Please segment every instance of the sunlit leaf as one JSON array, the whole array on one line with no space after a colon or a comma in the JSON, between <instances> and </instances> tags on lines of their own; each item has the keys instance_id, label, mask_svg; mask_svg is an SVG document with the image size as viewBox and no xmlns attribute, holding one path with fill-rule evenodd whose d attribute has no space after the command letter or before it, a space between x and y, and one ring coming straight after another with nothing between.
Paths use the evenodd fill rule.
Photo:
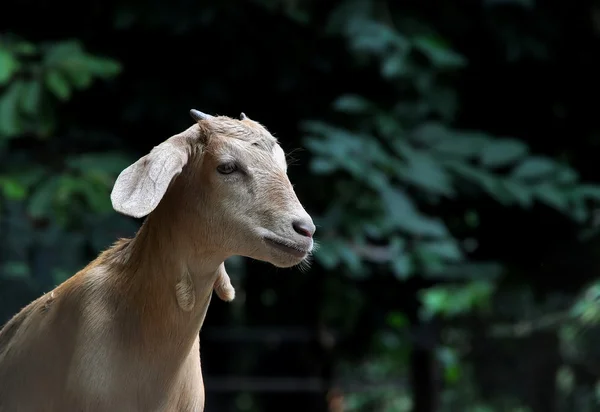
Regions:
<instances>
[{"instance_id":1,"label":"sunlit leaf","mask_svg":"<svg viewBox=\"0 0 600 412\"><path fill-rule=\"evenodd\" d=\"M6 84L11 78L18 68L18 63L16 59L12 53L6 49L0 47L0 86Z\"/></svg>"},{"instance_id":2,"label":"sunlit leaf","mask_svg":"<svg viewBox=\"0 0 600 412\"><path fill-rule=\"evenodd\" d=\"M3 195L9 199L18 200L22 199L26 196L27 188L15 179L8 177L0 177L0 188L2 191Z\"/></svg>"}]
</instances>

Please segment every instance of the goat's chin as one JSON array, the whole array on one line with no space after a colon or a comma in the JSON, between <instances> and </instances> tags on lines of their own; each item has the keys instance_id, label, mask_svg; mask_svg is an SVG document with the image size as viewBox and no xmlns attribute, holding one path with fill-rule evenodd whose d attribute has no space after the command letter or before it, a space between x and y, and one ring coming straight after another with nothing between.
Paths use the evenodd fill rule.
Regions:
<instances>
[{"instance_id":1,"label":"goat's chin","mask_svg":"<svg viewBox=\"0 0 600 412\"><path fill-rule=\"evenodd\" d=\"M267 261L278 268L290 268L296 266L303 266L306 260L306 258L302 259L274 259L272 258Z\"/></svg>"},{"instance_id":2,"label":"goat's chin","mask_svg":"<svg viewBox=\"0 0 600 412\"><path fill-rule=\"evenodd\" d=\"M289 268L298 266L302 271L310 266L310 260L311 256L310 252L302 254L296 253L292 254L284 250L274 247L267 247L266 256L262 260L267 262L278 268Z\"/></svg>"},{"instance_id":3,"label":"goat's chin","mask_svg":"<svg viewBox=\"0 0 600 412\"><path fill-rule=\"evenodd\" d=\"M272 231L265 229L256 230L256 235L261 239L261 245L260 249L255 251L262 256L256 257L273 265L280 268L288 268L298 266L305 268L309 266L308 261L314 246L313 240L309 238L299 238L296 234L296 238L278 235Z\"/></svg>"}]
</instances>

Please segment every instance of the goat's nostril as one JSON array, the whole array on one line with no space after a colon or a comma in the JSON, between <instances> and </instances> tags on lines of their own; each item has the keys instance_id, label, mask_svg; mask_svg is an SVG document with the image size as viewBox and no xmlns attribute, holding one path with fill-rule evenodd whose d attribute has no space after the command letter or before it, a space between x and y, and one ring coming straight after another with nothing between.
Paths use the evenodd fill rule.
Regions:
<instances>
[{"instance_id":1,"label":"goat's nostril","mask_svg":"<svg viewBox=\"0 0 600 412\"><path fill-rule=\"evenodd\" d=\"M299 221L294 221L292 225L297 234L311 238L312 238L313 235L316 229L313 223L311 222L304 221L298 220Z\"/></svg>"}]
</instances>

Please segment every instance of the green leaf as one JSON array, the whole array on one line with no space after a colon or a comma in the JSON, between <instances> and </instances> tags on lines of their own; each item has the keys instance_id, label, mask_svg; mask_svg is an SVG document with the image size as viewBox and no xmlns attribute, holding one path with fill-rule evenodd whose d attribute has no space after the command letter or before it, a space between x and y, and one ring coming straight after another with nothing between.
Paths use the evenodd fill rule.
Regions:
<instances>
[{"instance_id":1,"label":"green leaf","mask_svg":"<svg viewBox=\"0 0 600 412\"><path fill-rule=\"evenodd\" d=\"M451 49L444 40L437 36L419 36L413 39L413 44L415 48L419 50L428 57L435 67L436 66L442 69L457 69L465 66L467 62L465 58Z\"/></svg>"},{"instance_id":2,"label":"green leaf","mask_svg":"<svg viewBox=\"0 0 600 412\"><path fill-rule=\"evenodd\" d=\"M545 157L533 156L526 159L513 169L511 176L513 178L519 180L538 179L551 174L556 171L557 165L554 161Z\"/></svg>"},{"instance_id":3,"label":"green leaf","mask_svg":"<svg viewBox=\"0 0 600 412\"><path fill-rule=\"evenodd\" d=\"M596 185L587 184L583 184L578 186L575 190L575 195L584 199L594 200L595 201L600 202L600 186Z\"/></svg>"},{"instance_id":4,"label":"green leaf","mask_svg":"<svg viewBox=\"0 0 600 412\"><path fill-rule=\"evenodd\" d=\"M448 292L442 288L438 287L436 288L430 288L425 290L420 293L420 298L424 307L426 312L429 316L444 312L448 304L451 299Z\"/></svg>"},{"instance_id":5,"label":"green leaf","mask_svg":"<svg viewBox=\"0 0 600 412\"><path fill-rule=\"evenodd\" d=\"M398 170L400 177L420 188L435 194L450 196L454 194L451 179L441 165L435 159L425 152L415 150L406 160L406 167Z\"/></svg>"},{"instance_id":6,"label":"green leaf","mask_svg":"<svg viewBox=\"0 0 600 412\"><path fill-rule=\"evenodd\" d=\"M513 197L522 207L527 208L531 207L533 203L533 191L528 188L519 182L514 181L510 180L501 180L500 183L511 197Z\"/></svg>"},{"instance_id":7,"label":"green leaf","mask_svg":"<svg viewBox=\"0 0 600 412\"><path fill-rule=\"evenodd\" d=\"M395 47L401 48L406 47L406 40L392 28L378 21L368 20L364 18L352 19L348 24L347 34L353 49L362 52L366 52L372 55L382 55L387 52L390 48Z\"/></svg>"},{"instance_id":8,"label":"green leaf","mask_svg":"<svg viewBox=\"0 0 600 412\"><path fill-rule=\"evenodd\" d=\"M83 70L70 70L65 72L65 75L70 81L73 86L78 89L81 90L88 88L92 83L93 79L93 75L89 71Z\"/></svg>"},{"instance_id":9,"label":"green leaf","mask_svg":"<svg viewBox=\"0 0 600 412\"><path fill-rule=\"evenodd\" d=\"M423 310L422 315L429 319L432 316L440 314L446 317L451 317L467 313L478 308L485 308L489 303L490 298L494 290L494 285L486 281L474 281L463 285L447 286L436 286L425 289L420 292L419 296L423 306Z\"/></svg>"},{"instance_id":10,"label":"green leaf","mask_svg":"<svg viewBox=\"0 0 600 412\"><path fill-rule=\"evenodd\" d=\"M567 193L552 184L548 183L544 183L539 185L535 187L535 192L538 199L549 206L554 208L559 211L564 212L568 211L569 207L569 199Z\"/></svg>"},{"instance_id":11,"label":"green leaf","mask_svg":"<svg viewBox=\"0 0 600 412\"><path fill-rule=\"evenodd\" d=\"M449 134L451 134L447 127L441 123L436 121L428 121L423 123L414 129L410 135L410 139L419 143L427 145L434 145L438 143L446 141L450 139Z\"/></svg>"},{"instance_id":12,"label":"green leaf","mask_svg":"<svg viewBox=\"0 0 600 412\"><path fill-rule=\"evenodd\" d=\"M27 191L26 187L14 179L8 178L0 178L0 187L2 190L2 192L8 199L19 200L23 199L26 195Z\"/></svg>"},{"instance_id":13,"label":"green leaf","mask_svg":"<svg viewBox=\"0 0 600 412\"><path fill-rule=\"evenodd\" d=\"M579 179L579 173L575 170L569 167L565 166L561 166L557 171L556 180L558 183L567 185L576 183Z\"/></svg>"},{"instance_id":14,"label":"green leaf","mask_svg":"<svg viewBox=\"0 0 600 412\"><path fill-rule=\"evenodd\" d=\"M356 277L358 276L363 277L369 273L363 269L362 262L360 258L351 248L342 246L343 247L338 247L337 251L341 259L346 265L351 273Z\"/></svg>"},{"instance_id":15,"label":"green leaf","mask_svg":"<svg viewBox=\"0 0 600 412\"><path fill-rule=\"evenodd\" d=\"M65 40L50 45L46 50L44 56L44 64L48 67L54 67L69 59L75 58L79 57L85 53L79 40Z\"/></svg>"},{"instance_id":16,"label":"green leaf","mask_svg":"<svg viewBox=\"0 0 600 412\"><path fill-rule=\"evenodd\" d=\"M364 113L371 109L372 105L369 101L364 98L360 96L356 95L347 94L340 97L334 101L333 105L334 109L340 112L352 114L357 114Z\"/></svg>"},{"instance_id":17,"label":"green leaf","mask_svg":"<svg viewBox=\"0 0 600 412\"><path fill-rule=\"evenodd\" d=\"M391 268L394 275L399 279L404 280L409 278L414 272L414 265L411 257L409 254L401 252L401 253L395 255L391 262Z\"/></svg>"},{"instance_id":18,"label":"green leaf","mask_svg":"<svg viewBox=\"0 0 600 412\"><path fill-rule=\"evenodd\" d=\"M315 257L324 268L328 270L331 270L337 267L340 262L341 258L339 252L339 241L332 239L324 239L319 242L319 247L315 253Z\"/></svg>"},{"instance_id":19,"label":"green leaf","mask_svg":"<svg viewBox=\"0 0 600 412\"><path fill-rule=\"evenodd\" d=\"M53 203L57 192L60 187L61 180L61 176L54 176L43 182L36 188L35 188L29 200L28 208L28 212L32 217L37 218L44 216L49 216L53 211Z\"/></svg>"},{"instance_id":20,"label":"green leaf","mask_svg":"<svg viewBox=\"0 0 600 412\"><path fill-rule=\"evenodd\" d=\"M7 84L13 75L18 69L18 62L12 53L5 49L0 48L0 86Z\"/></svg>"},{"instance_id":21,"label":"green leaf","mask_svg":"<svg viewBox=\"0 0 600 412\"><path fill-rule=\"evenodd\" d=\"M58 98L65 101L70 93L70 85L80 90L89 87L94 77L105 78L113 77L121 71L121 65L114 60L106 58L94 56L85 52L80 42L76 40L70 40L54 44L48 48L44 56L44 66L48 72L52 73L50 82L53 86L48 86Z\"/></svg>"},{"instance_id":22,"label":"green leaf","mask_svg":"<svg viewBox=\"0 0 600 412\"><path fill-rule=\"evenodd\" d=\"M2 265L0 273L2 273L3 277L20 278L28 278L30 275L30 269L28 265L24 262L18 261L10 261Z\"/></svg>"},{"instance_id":23,"label":"green leaf","mask_svg":"<svg viewBox=\"0 0 600 412\"><path fill-rule=\"evenodd\" d=\"M461 375L461 370L458 356L456 352L452 348L445 346L441 346L436 352L437 357L441 362L444 368L444 376L447 383L456 383L459 379Z\"/></svg>"},{"instance_id":24,"label":"green leaf","mask_svg":"<svg viewBox=\"0 0 600 412\"><path fill-rule=\"evenodd\" d=\"M321 157L314 157L310 163L310 168L313 173L317 175L326 175L331 173L335 171L338 167L335 163L328 159Z\"/></svg>"},{"instance_id":25,"label":"green leaf","mask_svg":"<svg viewBox=\"0 0 600 412\"><path fill-rule=\"evenodd\" d=\"M420 241L418 247L422 251L436 255L444 260L455 262L459 262L463 260L464 256L458 245L456 239L452 238L448 238L444 239L440 239L432 241Z\"/></svg>"},{"instance_id":26,"label":"green leaf","mask_svg":"<svg viewBox=\"0 0 600 412\"><path fill-rule=\"evenodd\" d=\"M512 139L492 139L483 148L480 157L482 165L488 167L502 167L513 163L525 156L528 152L528 148L526 144L518 140Z\"/></svg>"},{"instance_id":27,"label":"green leaf","mask_svg":"<svg viewBox=\"0 0 600 412\"><path fill-rule=\"evenodd\" d=\"M49 69L45 75L45 82L46 86L59 100L64 101L68 100L70 96L71 92L70 87L67 81L62 73L55 69Z\"/></svg>"},{"instance_id":28,"label":"green leaf","mask_svg":"<svg viewBox=\"0 0 600 412\"><path fill-rule=\"evenodd\" d=\"M399 228L413 235L437 237L445 237L448 233L446 226L441 220L427 217L421 214L416 208L412 200L401 190L391 188L382 192L382 199L388 215L392 222Z\"/></svg>"},{"instance_id":29,"label":"green leaf","mask_svg":"<svg viewBox=\"0 0 600 412\"><path fill-rule=\"evenodd\" d=\"M41 83L35 80L31 80L24 82L22 94L21 99L21 107L25 113L30 114L34 114L38 109L40 105L41 95L42 90Z\"/></svg>"},{"instance_id":30,"label":"green leaf","mask_svg":"<svg viewBox=\"0 0 600 412\"><path fill-rule=\"evenodd\" d=\"M506 192L500 184L498 179L493 175L484 170L478 169L470 166L466 163L457 161L444 162L447 168L459 176L480 187L491 196L497 200L502 201L506 201Z\"/></svg>"},{"instance_id":31,"label":"green leaf","mask_svg":"<svg viewBox=\"0 0 600 412\"><path fill-rule=\"evenodd\" d=\"M447 155L452 155L457 157L468 158L480 155L481 150L493 139L485 134L477 132L465 132L448 130L445 126L435 123L430 123L426 126L420 127L412 137L430 146L432 150Z\"/></svg>"},{"instance_id":32,"label":"green leaf","mask_svg":"<svg viewBox=\"0 0 600 412\"><path fill-rule=\"evenodd\" d=\"M407 317L402 312L398 312L395 311L391 312L387 315L387 324L391 327L399 330L409 326L410 323Z\"/></svg>"},{"instance_id":33,"label":"green leaf","mask_svg":"<svg viewBox=\"0 0 600 412\"><path fill-rule=\"evenodd\" d=\"M16 43L11 47L13 51L17 54L25 56L31 56L36 54L37 52L37 47L33 44L29 42L25 41L20 41Z\"/></svg>"},{"instance_id":34,"label":"green leaf","mask_svg":"<svg viewBox=\"0 0 600 412\"><path fill-rule=\"evenodd\" d=\"M87 67L91 73L101 78L110 78L120 73L121 69L121 65L116 61L111 59L92 56L87 55L86 58Z\"/></svg>"},{"instance_id":35,"label":"green leaf","mask_svg":"<svg viewBox=\"0 0 600 412\"><path fill-rule=\"evenodd\" d=\"M382 76L387 79L392 79L404 75L408 73L408 69L407 58L405 53L399 52L385 57L382 62L381 71Z\"/></svg>"},{"instance_id":36,"label":"green leaf","mask_svg":"<svg viewBox=\"0 0 600 412\"><path fill-rule=\"evenodd\" d=\"M12 136L18 134L20 131L20 119L18 113L19 99L20 101L23 82L24 81L18 80L11 83L0 98L0 134L3 134L7 136Z\"/></svg>"},{"instance_id":37,"label":"green leaf","mask_svg":"<svg viewBox=\"0 0 600 412\"><path fill-rule=\"evenodd\" d=\"M588 209L585 204L585 201L581 198L576 197L571 201L573 202L572 206L569 211L571 216L576 222L580 223L584 223L589 217L589 213Z\"/></svg>"}]
</instances>

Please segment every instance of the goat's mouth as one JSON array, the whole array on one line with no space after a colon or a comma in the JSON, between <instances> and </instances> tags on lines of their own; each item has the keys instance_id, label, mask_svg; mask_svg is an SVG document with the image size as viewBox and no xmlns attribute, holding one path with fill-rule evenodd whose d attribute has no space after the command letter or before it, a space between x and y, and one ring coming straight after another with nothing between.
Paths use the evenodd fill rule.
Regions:
<instances>
[{"instance_id":1,"label":"goat's mouth","mask_svg":"<svg viewBox=\"0 0 600 412\"><path fill-rule=\"evenodd\" d=\"M307 256L310 251L309 249L306 249L292 243L270 237L264 237L265 242L270 246L274 248L284 252L298 258L303 258Z\"/></svg>"}]
</instances>

